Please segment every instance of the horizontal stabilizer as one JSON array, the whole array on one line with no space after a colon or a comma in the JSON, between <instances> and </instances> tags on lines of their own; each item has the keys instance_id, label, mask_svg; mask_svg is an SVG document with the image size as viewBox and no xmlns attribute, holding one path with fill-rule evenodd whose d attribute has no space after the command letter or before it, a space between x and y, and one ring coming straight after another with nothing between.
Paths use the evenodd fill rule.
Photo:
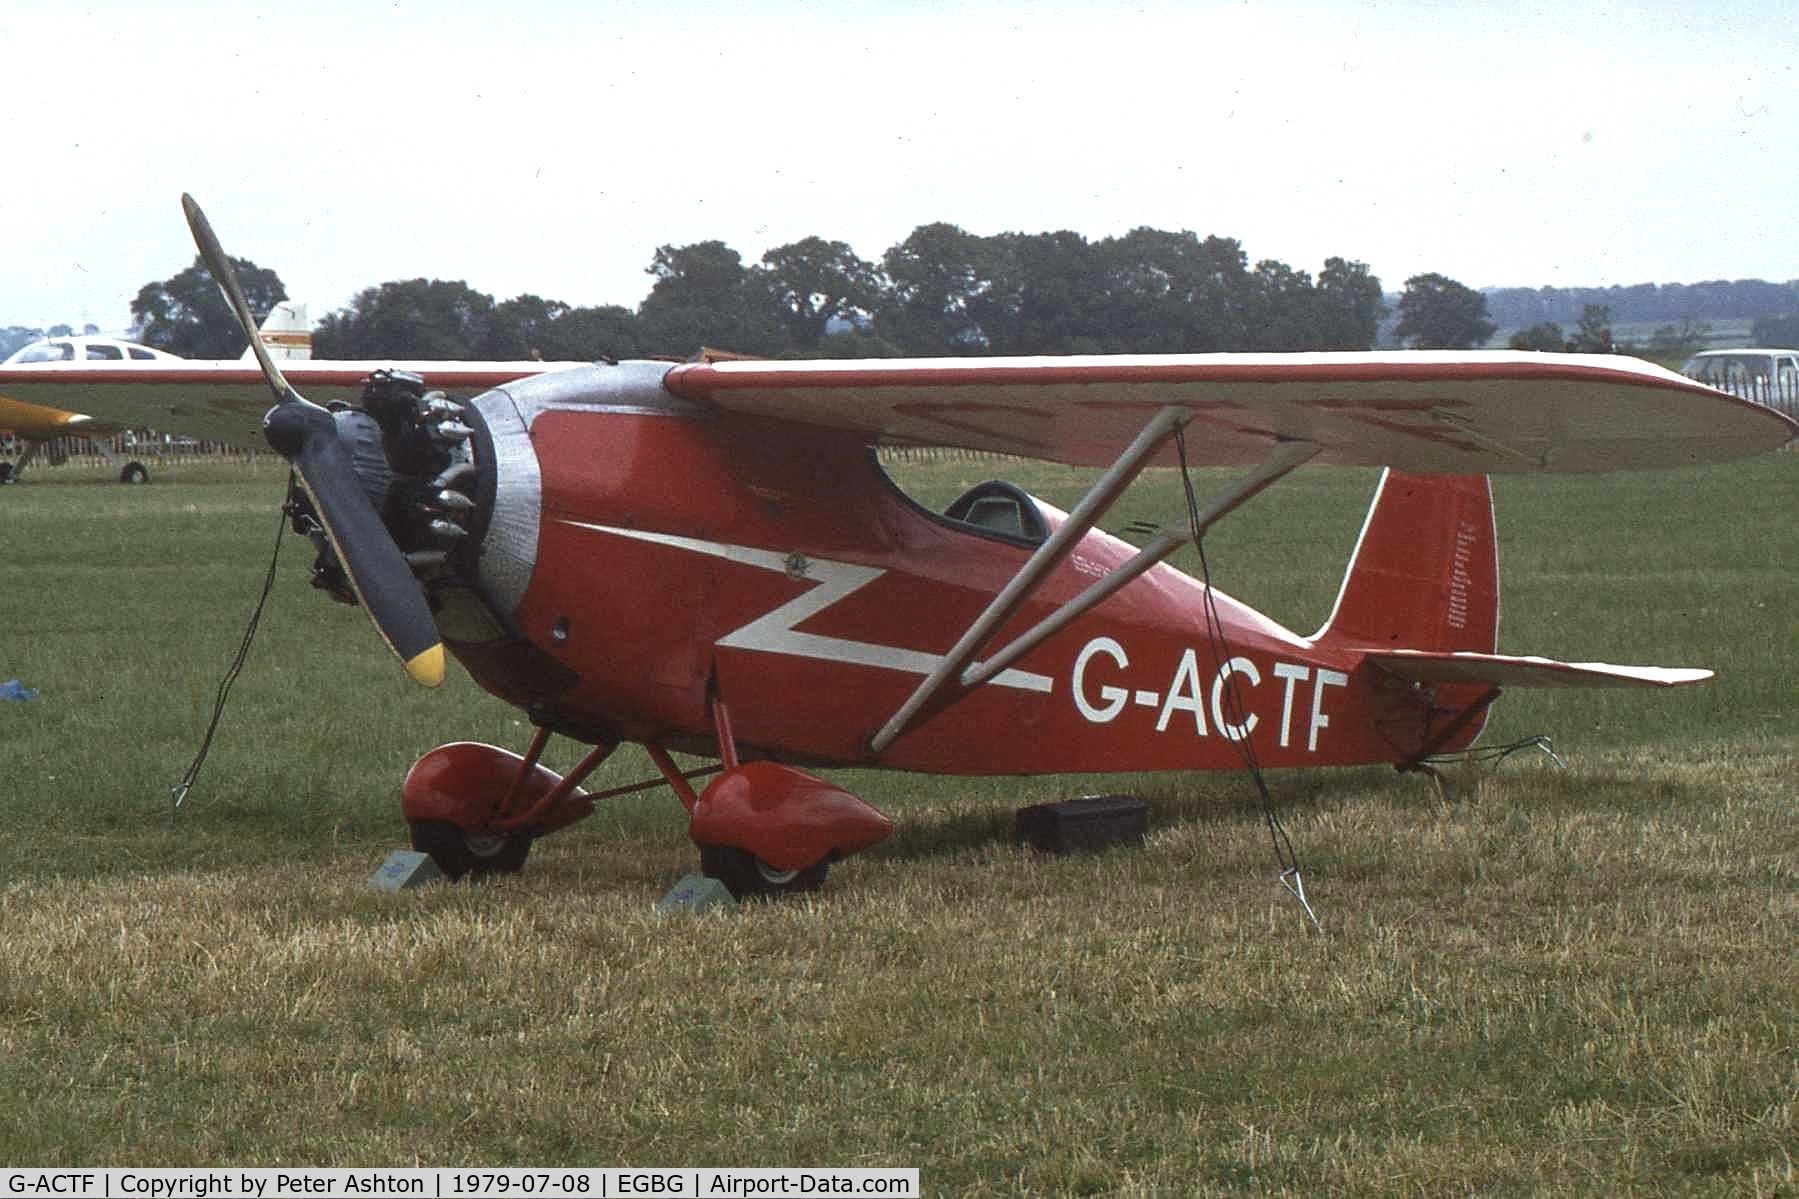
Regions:
<instances>
[{"instance_id":1,"label":"horizontal stabilizer","mask_svg":"<svg viewBox=\"0 0 1799 1199\"><path fill-rule=\"evenodd\" d=\"M1616 665L1603 663L1571 663L1533 656L1514 656L1466 652L1439 652L1408 650L1369 652L1365 660L1400 678L1423 683L1483 683L1501 687L1591 688L1644 686L1671 687L1699 682L1713 677L1713 672L1702 669Z\"/></svg>"}]
</instances>

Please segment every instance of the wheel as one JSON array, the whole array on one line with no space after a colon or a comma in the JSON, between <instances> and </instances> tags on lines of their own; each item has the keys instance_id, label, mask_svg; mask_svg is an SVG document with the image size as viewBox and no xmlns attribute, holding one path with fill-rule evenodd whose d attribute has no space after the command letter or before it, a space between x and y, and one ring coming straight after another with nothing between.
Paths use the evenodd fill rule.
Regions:
<instances>
[{"instance_id":1,"label":"wheel","mask_svg":"<svg viewBox=\"0 0 1799 1199\"><path fill-rule=\"evenodd\" d=\"M471 837L450 821L412 821L411 840L413 848L430 856L448 879L455 881L468 877L472 882L498 875L519 873L533 843L530 833L518 832L482 837Z\"/></svg>"},{"instance_id":2,"label":"wheel","mask_svg":"<svg viewBox=\"0 0 1799 1199\"><path fill-rule=\"evenodd\" d=\"M770 897L818 890L825 880L829 863L823 860L798 870L777 870L747 851L733 846L710 844L698 844L701 867L705 874L722 882L735 898L741 899L758 896Z\"/></svg>"},{"instance_id":3,"label":"wheel","mask_svg":"<svg viewBox=\"0 0 1799 1199\"><path fill-rule=\"evenodd\" d=\"M147 469L140 461L130 461L121 470L119 476L119 482L123 484L146 484L149 480L149 473Z\"/></svg>"},{"instance_id":4,"label":"wheel","mask_svg":"<svg viewBox=\"0 0 1799 1199\"><path fill-rule=\"evenodd\" d=\"M14 473L14 464L10 462L0 462L0 485L10 484L15 482Z\"/></svg>"}]
</instances>

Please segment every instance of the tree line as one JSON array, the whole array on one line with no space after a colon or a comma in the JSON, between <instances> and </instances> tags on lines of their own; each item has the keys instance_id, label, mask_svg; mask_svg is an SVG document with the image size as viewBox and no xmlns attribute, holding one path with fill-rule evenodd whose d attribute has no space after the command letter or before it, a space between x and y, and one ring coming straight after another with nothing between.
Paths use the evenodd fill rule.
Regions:
<instances>
[{"instance_id":1,"label":"tree line","mask_svg":"<svg viewBox=\"0 0 1799 1199\"><path fill-rule=\"evenodd\" d=\"M978 236L947 223L920 226L875 262L860 257L846 243L814 236L771 249L753 264L720 240L659 247L647 268L654 281L641 305L580 307L530 294L499 301L461 282L420 278L369 286L314 330L314 354L323 358L587 359L690 355L704 345L763 357L1196 352L1214 350L1366 349L1373 345L1386 310L1379 281L1363 263L1332 257L1316 276L1271 259L1252 263L1235 239L1145 228L1093 242L1074 232ZM131 308L146 343L191 357L230 357L238 341L202 265L197 262L178 276L143 288ZM244 260L234 260L255 313L286 297L277 275Z\"/></svg>"},{"instance_id":2,"label":"tree line","mask_svg":"<svg viewBox=\"0 0 1799 1199\"><path fill-rule=\"evenodd\" d=\"M314 334L315 353L329 357L443 356L581 358L689 355L703 345L763 356L934 356L1369 348L1384 311L1379 280L1361 263L1331 257L1316 277L1269 259L1252 264L1236 240L1144 229L1094 242L1072 232L977 236L945 222L921 226L875 262L860 257L846 243L814 236L774 248L752 264L721 240L659 247L647 269L654 283L636 310L615 305L581 308L529 294L499 303L461 283L418 279L366 288L344 309L326 316Z\"/></svg>"},{"instance_id":3,"label":"tree line","mask_svg":"<svg viewBox=\"0 0 1799 1199\"><path fill-rule=\"evenodd\" d=\"M975 234L942 222L920 226L876 260L863 259L846 243L813 236L772 249L752 263L718 240L657 248L647 269L654 283L639 306L576 306L530 294L499 301L459 281L419 278L370 286L318 323L313 352L323 358L469 359L686 357L705 346L770 357L1365 350L1376 345L1392 300L1390 341L1417 349L1483 346L1499 327L1525 330L1511 342L1523 348L1609 350L1611 320L1653 320L1671 311L1666 350L1703 338L1705 321L1760 305L1757 314L1799 312L1799 284L1725 283L1598 289L1496 289L1480 293L1440 274L1415 275L1392 297L1363 262L1331 256L1316 275L1269 258L1252 263L1237 239L1145 228L1093 241L1075 232ZM142 341L186 358L230 358L241 352L241 334L199 259L176 276L142 287L130 308ZM253 312L260 316L287 294L275 271L235 258ZM40 331L0 329L0 349L9 350Z\"/></svg>"}]
</instances>

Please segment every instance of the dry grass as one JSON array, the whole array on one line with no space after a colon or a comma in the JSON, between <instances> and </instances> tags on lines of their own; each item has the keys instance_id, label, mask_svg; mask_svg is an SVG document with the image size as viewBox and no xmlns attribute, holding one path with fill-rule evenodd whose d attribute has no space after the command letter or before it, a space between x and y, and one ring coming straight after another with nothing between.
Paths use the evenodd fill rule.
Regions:
<instances>
[{"instance_id":1,"label":"dry grass","mask_svg":"<svg viewBox=\"0 0 1799 1199\"><path fill-rule=\"evenodd\" d=\"M191 809L171 823L164 798L191 750L268 550L279 479L205 481L132 490L29 483L0 493L0 678L20 673L41 699L0 708L11 829L1 850L0 1160L37 1164L917 1164L927 1188L948 1193L1790 1193L1799 1185L1794 956L1799 839L1793 819L1794 549L1799 466L1788 457L1739 471L1501 488L1510 563L1507 648L1733 666L1718 686L1690 696L1509 696L1500 732L1556 732L1571 769L1528 758L1460 778L1447 801L1425 781L1379 770L1278 774L1272 784L1329 935L1316 937L1275 883L1266 833L1246 783L1229 775L1139 779L1156 813L1143 850L1056 861L1014 849L1005 835L1014 806L1123 780L941 780L846 773L847 783L897 816L895 841L839 868L816 900L662 922L651 904L692 862L677 809L662 796L629 799L537 849L524 876L493 886L375 894L365 881L399 837L392 796L407 763L437 739L523 740L512 714L459 678L446 695L412 695L373 651L359 617L308 594L293 546L261 643ZM1365 496L1365 478L1319 471L1212 552L1226 586L1308 630L1330 598ZM1652 505L1688 516L1633 547L1618 546L1615 523ZM954 490L954 466L918 468L920 490ZM643 762L623 755L608 777L635 778Z\"/></svg>"}]
</instances>

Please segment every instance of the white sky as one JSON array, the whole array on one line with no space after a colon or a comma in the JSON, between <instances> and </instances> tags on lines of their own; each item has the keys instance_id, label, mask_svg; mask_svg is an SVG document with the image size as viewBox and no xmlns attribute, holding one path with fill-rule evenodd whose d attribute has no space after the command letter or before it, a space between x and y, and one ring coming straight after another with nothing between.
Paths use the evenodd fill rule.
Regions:
<instances>
[{"instance_id":1,"label":"white sky","mask_svg":"<svg viewBox=\"0 0 1799 1199\"><path fill-rule=\"evenodd\" d=\"M461 280L502 300L526 291L578 305L639 302L656 246L720 238L753 262L768 248L812 234L844 240L872 260L920 224L943 219L980 234L1074 229L1093 239L1145 225L1239 238L1248 254L1315 272L1331 254L1366 262L1391 291L1416 272L1439 271L1470 285L1597 285L1799 276L1799 23L1789 2L1565 4L1332 2L1166 4L888 0L698 2L175 0L11 3L0 4L0 108L7 136L0 174L0 325L124 327L139 286L174 275L194 259L177 200L188 189L205 205L229 252L275 270L316 320L371 284L420 276Z\"/></svg>"}]
</instances>

